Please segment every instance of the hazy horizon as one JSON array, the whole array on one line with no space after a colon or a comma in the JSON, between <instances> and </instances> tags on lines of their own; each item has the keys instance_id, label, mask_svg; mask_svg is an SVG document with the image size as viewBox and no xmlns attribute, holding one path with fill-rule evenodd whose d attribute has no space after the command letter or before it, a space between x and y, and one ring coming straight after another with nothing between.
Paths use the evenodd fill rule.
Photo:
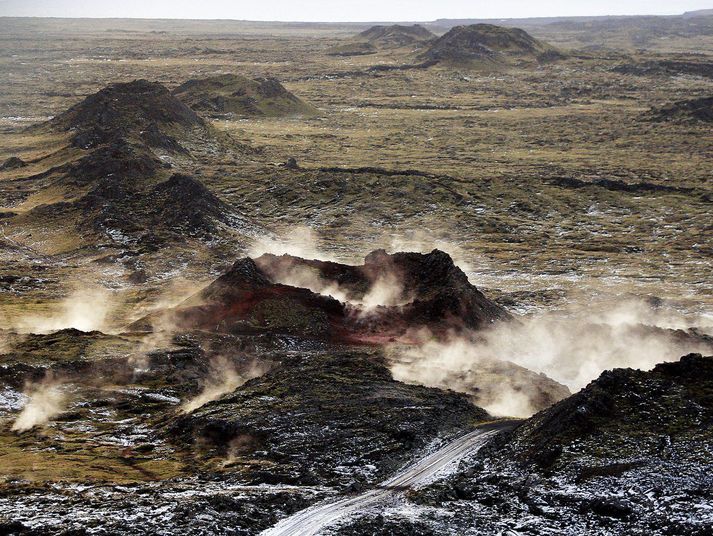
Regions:
<instances>
[{"instance_id":1,"label":"hazy horizon","mask_svg":"<svg viewBox=\"0 0 713 536\"><path fill-rule=\"evenodd\" d=\"M120 4L113 2L88 2L84 0L0 0L0 16L7 17L113 18L176 19L273 21L280 22L360 22L383 21L431 21L442 18L461 19L493 19L550 17L649 15L679 15L687 11L713 8L713 1L686 0L674 3L662 0L604 0L595 4L582 0L546 0L535 2L520 0L502 0L498 3L474 2L466 0L419 1L395 0L365 0L334 3L323 0L306 0L298 4L287 0L270 0L260 3L223 0L206 0L198 5L194 2L159 0L150 3L140 0L126 0Z\"/></svg>"}]
</instances>

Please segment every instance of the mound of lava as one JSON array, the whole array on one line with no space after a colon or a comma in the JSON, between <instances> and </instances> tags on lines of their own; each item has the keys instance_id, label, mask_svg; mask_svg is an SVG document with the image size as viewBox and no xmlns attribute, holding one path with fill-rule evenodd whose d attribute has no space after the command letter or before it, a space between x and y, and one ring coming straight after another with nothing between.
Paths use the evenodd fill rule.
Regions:
<instances>
[{"instance_id":1,"label":"mound of lava","mask_svg":"<svg viewBox=\"0 0 713 536\"><path fill-rule=\"evenodd\" d=\"M456 266L448 254L435 250L429 254L409 253L388 254L381 249L367 255L363 265L357 266L285 256L265 255L254 260L247 258L237 261L230 270L202 291L175 309L159 313L163 319L168 313L177 327L185 330L196 329L227 333L265 332L321 339L339 343L382 344L395 341L408 342L417 340L425 331L431 336L441 337L468 330L476 330L497 321L510 319L510 315L469 283L467 276ZM150 329L156 319L154 314L131 325L135 329Z\"/></svg>"},{"instance_id":2,"label":"mound of lava","mask_svg":"<svg viewBox=\"0 0 713 536\"><path fill-rule=\"evenodd\" d=\"M177 99L160 83L143 80L137 80L127 83L117 83L108 86L49 121L48 126L54 130L74 132L73 145L87 149L115 140L120 137L138 137L150 146L176 152L185 152L173 136L187 131L195 127L204 127L205 123L194 111Z\"/></svg>"},{"instance_id":3,"label":"mound of lava","mask_svg":"<svg viewBox=\"0 0 713 536\"><path fill-rule=\"evenodd\" d=\"M203 113L224 114L231 113L246 117L255 116L277 117L299 115L314 115L318 110L289 91L275 78L264 78L252 79L232 74L225 74L202 79L189 80L175 89L171 94L192 109Z\"/></svg>"},{"instance_id":4,"label":"mound of lava","mask_svg":"<svg viewBox=\"0 0 713 536\"><path fill-rule=\"evenodd\" d=\"M380 25L374 26L361 33L356 36L355 40L360 41L365 41L379 48L397 48L406 46L410 46L434 39L436 36L426 28L418 24L409 26L401 25L380 26Z\"/></svg>"},{"instance_id":5,"label":"mound of lava","mask_svg":"<svg viewBox=\"0 0 713 536\"><path fill-rule=\"evenodd\" d=\"M404 384L393 380L383 359L364 351L308 354L288 359L262 376L249 381L232 393L189 414L176 416L166 423L165 433L169 440L190 450L196 460L227 460L241 469L241 475L257 484L331 485L344 488L365 483L374 484L394 470L435 438L461 434L475 422L490 418L486 411L471 404L464 395L427 387Z\"/></svg>"}]
</instances>

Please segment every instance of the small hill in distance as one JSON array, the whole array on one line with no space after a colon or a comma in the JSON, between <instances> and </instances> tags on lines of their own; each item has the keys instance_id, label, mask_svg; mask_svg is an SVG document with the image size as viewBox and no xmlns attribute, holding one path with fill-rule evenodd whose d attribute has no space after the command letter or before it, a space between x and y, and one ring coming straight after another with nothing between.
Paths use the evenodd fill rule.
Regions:
<instances>
[{"instance_id":1,"label":"small hill in distance","mask_svg":"<svg viewBox=\"0 0 713 536\"><path fill-rule=\"evenodd\" d=\"M234 74L225 74L202 79L189 80L175 89L173 95L193 110L203 113L219 115L230 114L246 117L275 117L316 115L318 111L315 107L305 102L290 92L277 80L273 78L252 79Z\"/></svg>"},{"instance_id":2,"label":"small hill in distance","mask_svg":"<svg viewBox=\"0 0 713 536\"><path fill-rule=\"evenodd\" d=\"M334 47L328 51L328 55L343 56L351 56L372 54L382 50L390 50L405 47L419 46L436 38L436 36L423 26L417 24L412 26L396 25L386 26L376 25L359 34L344 44Z\"/></svg>"},{"instance_id":3,"label":"small hill in distance","mask_svg":"<svg viewBox=\"0 0 713 536\"><path fill-rule=\"evenodd\" d=\"M508 28L487 24L476 24L468 26L457 26L436 40L425 53L421 55L421 60L464 67L499 67L516 64L531 63L541 63L561 58L562 54L552 46L533 37L522 29Z\"/></svg>"},{"instance_id":4,"label":"small hill in distance","mask_svg":"<svg viewBox=\"0 0 713 536\"><path fill-rule=\"evenodd\" d=\"M410 26L397 25L385 26L374 26L358 35L356 39L362 41L366 41L379 48L398 48L422 43L435 38L436 36L423 26L417 24Z\"/></svg>"},{"instance_id":5,"label":"small hill in distance","mask_svg":"<svg viewBox=\"0 0 713 536\"><path fill-rule=\"evenodd\" d=\"M713 16L713 9L702 9L700 10L690 11L683 13L682 18L689 18L706 17Z\"/></svg>"}]
</instances>

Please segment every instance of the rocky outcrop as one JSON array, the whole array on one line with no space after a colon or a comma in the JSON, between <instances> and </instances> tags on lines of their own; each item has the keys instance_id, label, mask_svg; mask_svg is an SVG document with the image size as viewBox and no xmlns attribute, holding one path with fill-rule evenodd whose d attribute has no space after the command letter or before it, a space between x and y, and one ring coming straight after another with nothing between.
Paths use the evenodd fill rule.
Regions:
<instances>
[{"instance_id":1,"label":"rocky outcrop","mask_svg":"<svg viewBox=\"0 0 713 536\"><path fill-rule=\"evenodd\" d=\"M683 75L696 76L707 78L713 78L713 63L704 61L658 60L652 60L639 63L624 63L613 68L612 71L620 74L640 76L662 76L666 77Z\"/></svg>"},{"instance_id":2,"label":"rocky outcrop","mask_svg":"<svg viewBox=\"0 0 713 536\"><path fill-rule=\"evenodd\" d=\"M511 317L504 309L488 299L469 282L467 276L454 263L447 253L435 250L428 254L414 253L397 253L390 255L383 249L374 251L365 257L364 264L359 267L330 262L301 259L287 255L279 257L266 255L256 260L257 264L274 279L278 280L301 268L313 270L326 285L336 284L341 291L347 294L350 302L358 304L363 302L379 283L391 285L387 302L377 304L378 311L384 314L397 303L400 314L416 325L442 322L453 322L449 327L457 327L477 329L498 320L506 320Z\"/></svg>"},{"instance_id":3,"label":"rocky outcrop","mask_svg":"<svg viewBox=\"0 0 713 536\"><path fill-rule=\"evenodd\" d=\"M149 224L162 225L179 233L194 234L200 232L210 233L215 231L215 227L217 222L228 223L231 218L232 210L199 181L193 177L183 174L174 174L167 180L156 185L146 196L146 206L150 220Z\"/></svg>"},{"instance_id":4,"label":"rocky outcrop","mask_svg":"<svg viewBox=\"0 0 713 536\"><path fill-rule=\"evenodd\" d=\"M713 357L704 357L699 354L689 354L677 362L660 364L648 372L630 369L607 371L581 391L526 421L511 434L506 448L520 460L544 468L563 467L576 462L581 463L585 458L606 459L638 458L645 456L665 456L696 457L705 452L713 437Z\"/></svg>"},{"instance_id":5,"label":"rocky outcrop","mask_svg":"<svg viewBox=\"0 0 713 536\"><path fill-rule=\"evenodd\" d=\"M668 105L652 109L648 114L651 120L661 122L712 123L713 121L713 97L705 97L678 101Z\"/></svg>"},{"instance_id":6,"label":"rocky outcrop","mask_svg":"<svg viewBox=\"0 0 713 536\"><path fill-rule=\"evenodd\" d=\"M580 392L525 421L512 431L497 438L471 460L462 464L456 474L410 496L416 504L450 511L448 522L440 522L426 516L390 517L388 522L375 519L373 530L382 532L421 522L425 534L441 534L456 527L478 527L489 535L504 532L516 524L525 524L532 533L560 532L564 534L708 534L712 528L708 505L713 499L710 450L713 437L713 357L691 354L676 362L661 364L649 372L627 369L608 371Z\"/></svg>"},{"instance_id":7,"label":"rocky outcrop","mask_svg":"<svg viewBox=\"0 0 713 536\"><path fill-rule=\"evenodd\" d=\"M17 169L25 167L27 164L23 160L18 157L10 157L3 162L0 166L0 171L5 171Z\"/></svg>"}]
</instances>

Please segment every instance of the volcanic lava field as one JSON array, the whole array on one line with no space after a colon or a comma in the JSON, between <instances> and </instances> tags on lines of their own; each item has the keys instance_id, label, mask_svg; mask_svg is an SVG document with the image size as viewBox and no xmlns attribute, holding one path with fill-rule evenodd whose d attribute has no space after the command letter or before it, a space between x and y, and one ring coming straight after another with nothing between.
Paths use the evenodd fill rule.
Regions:
<instances>
[{"instance_id":1,"label":"volcanic lava field","mask_svg":"<svg viewBox=\"0 0 713 536\"><path fill-rule=\"evenodd\" d=\"M713 521L713 14L702 12L683 16L585 20L447 21L410 25L252 23L229 21L102 20L0 18L0 515L0 534L468 535L473 534L712 534Z\"/></svg>"}]
</instances>

